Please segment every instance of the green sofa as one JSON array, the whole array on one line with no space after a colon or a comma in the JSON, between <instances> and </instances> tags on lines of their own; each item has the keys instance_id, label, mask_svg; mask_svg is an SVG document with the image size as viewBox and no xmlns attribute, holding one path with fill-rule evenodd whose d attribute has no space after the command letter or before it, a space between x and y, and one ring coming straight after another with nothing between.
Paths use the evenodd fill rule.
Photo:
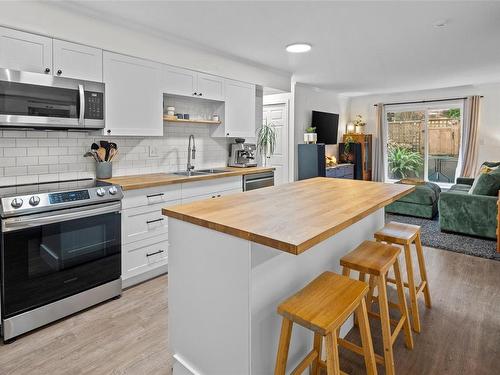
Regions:
<instances>
[{"instance_id":1,"label":"green sofa","mask_svg":"<svg viewBox=\"0 0 500 375\"><path fill-rule=\"evenodd\" d=\"M498 196L468 194L474 182L474 178L457 178L457 184L452 186L449 190L440 194L439 205L439 219L441 231L459 233L474 236L496 239L497 217L497 204ZM482 165L493 167L500 165L500 163L487 162Z\"/></svg>"}]
</instances>

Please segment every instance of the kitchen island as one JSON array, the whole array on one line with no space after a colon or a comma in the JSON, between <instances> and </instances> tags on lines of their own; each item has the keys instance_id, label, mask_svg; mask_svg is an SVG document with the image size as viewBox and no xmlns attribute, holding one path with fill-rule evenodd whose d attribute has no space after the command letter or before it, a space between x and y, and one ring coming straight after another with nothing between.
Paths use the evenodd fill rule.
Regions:
<instances>
[{"instance_id":1,"label":"kitchen island","mask_svg":"<svg viewBox=\"0 0 500 375\"><path fill-rule=\"evenodd\" d=\"M251 374L262 375L273 373L281 320L275 310L279 302L298 290L325 270L339 271L339 259L364 240L373 238L373 233L384 225L383 207L413 191L415 187L407 185L323 178L315 178L308 180L226 196L221 198L165 208L162 213L169 217L169 335L170 349L174 357L174 375L196 374L239 375ZM312 334L295 325L289 355L289 365L292 369L311 348ZM353 322L347 322L342 335L351 328Z\"/></svg>"}]
</instances>

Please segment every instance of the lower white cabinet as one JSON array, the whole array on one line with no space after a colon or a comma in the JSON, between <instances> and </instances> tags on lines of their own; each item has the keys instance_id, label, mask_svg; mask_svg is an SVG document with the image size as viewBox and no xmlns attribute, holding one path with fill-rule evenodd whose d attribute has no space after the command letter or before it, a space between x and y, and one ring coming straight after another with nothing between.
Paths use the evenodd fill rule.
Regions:
<instances>
[{"instance_id":1,"label":"lower white cabinet","mask_svg":"<svg viewBox=\"0 0 500 375\"><path fill-rule=\"evenodd\" d=\"M135 281L129 281L130 279L152 271L161 266L166 266L168 259L168 236L164 234L164 236L149 238L140 242L123 245L122 250L122 277L125 286L129 286L149 278L149 277L142 279L139 278Z\"/></svg>"},{"instance_id":2,"label":"lower white cabinet","mask_svg":"<svg viewBox=\"0 0 500 375\"><path fill-rule=\"evenodd\" d=\"M124 287L128 287L161 274L167 272L168 256L168 218L162 215L162 208L178 204L185 204L195 201L206 199L213 199L242 191L242 176L237 176L229 177L149 188L125 191L122 203L122 277Z\"/></svg>"}]
</instances>

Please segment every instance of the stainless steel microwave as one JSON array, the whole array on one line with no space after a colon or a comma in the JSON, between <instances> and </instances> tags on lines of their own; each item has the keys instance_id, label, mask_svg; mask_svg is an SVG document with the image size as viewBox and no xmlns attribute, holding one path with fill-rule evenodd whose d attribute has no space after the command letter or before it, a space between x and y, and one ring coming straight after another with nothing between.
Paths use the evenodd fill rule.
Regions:
<instances>
[{"instance_id":1,"label":"stainless steel microwave","mask_svg":"<svg viewBox=\"0 0 500 375\"><path fill-rule=\"evenodd\" d=\"M104 91L105 87L103 83L79 80L29 72L17 71L9 69L0 69L0 127L9 127L57 129L97 129L104 128Z\"/></svg>"}]
</instances>

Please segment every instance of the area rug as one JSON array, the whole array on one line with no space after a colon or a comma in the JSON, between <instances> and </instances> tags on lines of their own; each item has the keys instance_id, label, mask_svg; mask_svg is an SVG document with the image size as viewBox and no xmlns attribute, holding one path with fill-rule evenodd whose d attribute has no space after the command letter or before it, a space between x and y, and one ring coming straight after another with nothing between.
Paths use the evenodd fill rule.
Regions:
<instances>
[{"instance_id":1,"label":"area rug","mask_svg":"<svg viewBox=\"0 0 500 375\"><path fill-rule=\"evenodd\" d=\"M457 234L446 233L440 232L438 216L432 220L421 218L390 214L386 214L386 222L393 221L417 225L421 226L421 239L423 245L431 247L465 254L480 257L497 260L500 261L500 254L496 252L496 241L466 236Z\"/></svg>"}]
</instances>

